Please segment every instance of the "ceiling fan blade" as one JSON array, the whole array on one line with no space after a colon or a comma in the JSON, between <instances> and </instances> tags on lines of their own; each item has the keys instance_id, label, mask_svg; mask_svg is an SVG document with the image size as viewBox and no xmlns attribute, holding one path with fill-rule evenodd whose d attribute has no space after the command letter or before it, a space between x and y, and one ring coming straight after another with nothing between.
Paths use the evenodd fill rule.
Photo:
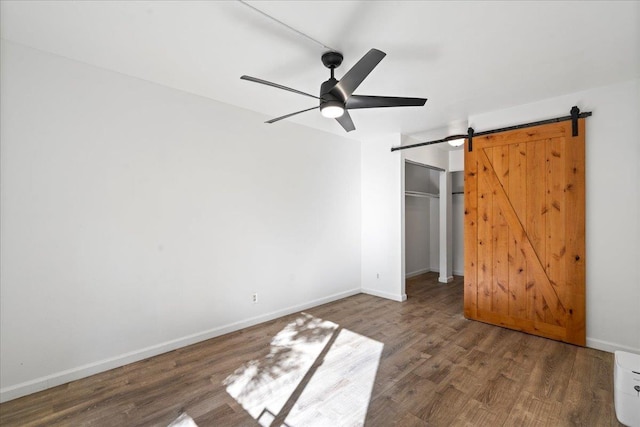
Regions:
<instances>
[{"instance_id":1,"label":"ceiling fan blade","mask_svg":"<svg viewBox=\"0 0 640 427\"><path fill-rule=\"evenodd\" d=\"M422 106L426 103L427 99L423 98L390 97L382 96L373 96L353 95L348 98L345 104L347 109L375 108L388 107L417 106Z\"/></svg>"},{"instance_id":2,"label":"ceiling fan blade","mask_svg":"<svg viewBox=\"0 0 640 427\"><path fill-rule=\"evenodd\" d=\"M372 49L364 55L342 78L331 90L331 93L345 100L347 99L386 55L384 52L376 49Z\"/></svg>"},{"instance_id":3,"label":"ceiling fan blade","mask_svg":"<svg viewBox=\"0 0 640 427\"><path fill-rule=\"evenodd\" d=\"M319 106L316 106L311 108L299 111L292 113L279 117L269 120L265 122L270 124L287 118L301 113L313 110L319 108ZM346 115L346 110L345 113Z\"/></svg>"},{"instance_id":4,"label":"ceiling fan blade","mask_svg":"<svg viewBox=\"0 0 640 427\"><path fill-rule=\"evenodd\" d=\"M281 89L295 93L307 96L316 99L321 99L314 95L304 92L291 88L271 82L261 79L245 75L239 77L244 80L250 81Z\"/></svg>"},{"instance_id":5,"label":"ceiling fan blade","mask_svg":"<svg viewBox=\"0 0 640 427\"><path fill-rule=\"evenodd\" d=\"M337 118L336 119L345 130L345 131L349 132L356 129L355 128L355 127L350 115L349 115L348 111L345 110L342 116L341 116Z\"/></svg>"}]
</instances>

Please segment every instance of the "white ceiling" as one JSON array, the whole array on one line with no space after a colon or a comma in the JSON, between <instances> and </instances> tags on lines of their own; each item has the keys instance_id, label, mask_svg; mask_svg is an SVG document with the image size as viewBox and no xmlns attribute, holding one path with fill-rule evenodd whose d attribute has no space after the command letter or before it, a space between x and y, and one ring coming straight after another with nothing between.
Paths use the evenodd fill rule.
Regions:
<instances>
[{"instance_id":1,"label":"white ceiling","mask_svg":"<svg viewBox=\"0 0 640 427\"><path fill-rule=\"evenodd\" d=\"M485 2L387 1L255 1L250 4L344 54L343 66L335 71L338 78L373 46L388 54L357 90L356 94L428 97L426 107L351 111L357 129L347 135L335 121L321 117L317 110L287 120L356 139L387 133L419 134L423 131L446 126L453 121L466 119L469 114L485 112L640 77L640 2L588 1ZM4 39L265 114L267 119L314 106L313 99L238 79L244 73L315 94L329 73L319 59L325 48L271 21L237 1L156 1L86 1L70 2L48 1L1 1L1 34Z\"/></svg>"}]
</instances>

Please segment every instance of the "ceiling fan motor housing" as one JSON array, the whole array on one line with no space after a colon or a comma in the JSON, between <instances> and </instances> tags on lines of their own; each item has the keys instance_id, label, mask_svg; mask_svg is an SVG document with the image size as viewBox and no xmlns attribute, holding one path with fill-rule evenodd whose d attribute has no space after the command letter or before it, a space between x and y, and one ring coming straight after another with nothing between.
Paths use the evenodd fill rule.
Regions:
<instances>
[{"instance_id":1,"label":"ceiling fan motor housing","mask_svg":"<svg viewBox=\"0 0 640 427\"><path fill-rule=\"evenodd\" d=\"M339 81L332 77L326 81L322 83L320 90L320 106L325 102L330 101L334 101L345 102L345 100L338 97L331 93L331 88L332 90Z\"/></svg>"}]
</instances>

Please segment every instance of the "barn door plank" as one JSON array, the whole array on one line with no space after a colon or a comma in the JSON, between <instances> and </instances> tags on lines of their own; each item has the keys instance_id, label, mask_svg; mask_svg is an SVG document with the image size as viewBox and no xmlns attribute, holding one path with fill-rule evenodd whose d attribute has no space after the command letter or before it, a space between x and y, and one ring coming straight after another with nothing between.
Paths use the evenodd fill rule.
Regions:
<instances>
[{"instance_id":1,"label":"barn door plank","mask_svg":"<svg viewBox=\"0 0 640 427\"><path fill-rule=\"evenodd\" d=\"M465 191L464 208L464 275L465 279L464 302L464 315L468 318L477 318L477 241L478 237L477 216L478 190L477 192L477 163L476 156L477 150L471 151L468 149L469 141L465 140L465 170L464 187Z\"/></svg>"},{"instance_id":2,"label":"barn door plank","mask_svg":"<svg viewBox=\"0 0 640 427\"><path fill-rule=\"evenodd\" d=\"M585 132L585 121L580 120L578 136L567 140L566 158L565 215L566 253L566 290L568 295L564 298L571 302L566 306L568 310L567 321L567 340L578 345L586 345L586 332L585 327L586 319L585 272L585 172L584 164L585 154L584 136Z\"/></svg>"},{"instance_id":3,"label":"barn door plank","mask_svg":"<svg viewBox=\"0 0 640 427\"><path fill-rule=\"evenodd\" d=\"M540 259L546 259L546 250L545 241L546 233L545 229L546 223L545 219L549 209L546 204L546 194L545 145L544 139L528 143L527 170L527 209L526 227L531 244ZM546 317L545 312L546 305L540 291L536 285L536 280L532 271L529 267L527 270L528 312L531 318L543 323ZM531 261L527 261L528 268Z\"/></svg>"},{"instance_id":4,"label":"barn door plank","mask_svg":"<svg viewBox=\"0 0 640 427\"><path fill-rule=\"evenodd\" d=\"M556 237L564 235L565 229L565 198L564 194L565 182L565 138L551 138L546 144L546 162L547 168L546 197L549 210L546 216L546 230L547 234L545 240L547 257L546 258L545 270L550 283L559 299L565 302L568 298L566 286L566 270L565 266L566 254L566 241ZM554 315L553 320L557 325L565 325L565 315L560 318Z\"/></svg>"},{"instance_id":5,"label":"barn door plank","mask_svg":"<svg viewBox=\"0 0 640 427\"><path fill-rule=\"evenodd\" d=\"M528 292L527 285L527 263L522 251L522 245L514 238L514 234L510 229L508 254L509 266L509 316L523 319L528 318L527 311ZM509 186L508 193L509 199L521 223L526 224L527 212L527 188L526 184L527 172L527 144L516 143L509 146Z\"/></svg>"},{"instance_id":6,"label":"barn door plank","mask_svg":"<svg viewBox=\"0 0 640 427\"><path fill-rule=\"evenodd\" d=\"M509 310L509 265L508 261L509 233L509 226L500 208L495 196L492 197L494 223L492 228L493 234L493 243L492 247L493 253L493 270L494 274L492 298L492 311L502 314L508 314ZM508 189L509 169L509 151L508 146L493 147L493 159L492 163L495 174L503 188Z\"/></svg>"},{"instance_id":7,"label":"barn door plank","mask_svg":"<svg viewBox=\"0 0 640 427\"><path fill-rule=\"evenodd\" d=\"M485 311L492 311L493 305L494 281L494 253L493 246L494 242L493 229L494 225L493 194L489 185L485 180L480 179L477 183L478 191L478 235L477 239L478 243L477 253L478 257L478 288L477 301L478 309ZM484 154L484 150L479 150L479 154ZM489 154L492 155L493 151L489 148ZM484 171L479 173L483 175Z\"/></svg>"}]
</instances>

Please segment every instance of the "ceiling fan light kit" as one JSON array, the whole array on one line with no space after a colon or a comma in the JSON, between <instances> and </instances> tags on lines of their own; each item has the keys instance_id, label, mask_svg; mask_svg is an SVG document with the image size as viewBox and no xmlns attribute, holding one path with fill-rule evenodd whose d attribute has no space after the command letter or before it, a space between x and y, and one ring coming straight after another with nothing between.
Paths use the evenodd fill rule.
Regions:
<instances>
[{"instance_id":1,"label":"ceiling fan light kit","mask_svg":"<svg viewBox=\"0 0 640 427\"><path fill-rule=\"evenodd\" d=\"M318 99L319 106L299 111L269 120L265 123L272 123L301 113L319 108L323 116L329 118L335 118L345 131L353 131L355 127L347 110L354 109L411 106L423 106L427 100L426 98L416 98L354 95L353 93L356 89L386 55L383 51L371 49L338 81L334 76L334 70L342 64L343 56L340 52L330 51L323 54L321 59L323 64L330 70L330 78L321 84L319 97L295 89L253 77L242 75L241 79L247 80Z\"/></svg>"},{"instance_id":2,"label":"ceiling fan light kit","mask_svg":"<svg viewBox=\"0 0 640 427\"><path fill-rule=\"evenodd\" d=\"M344 104L336 100L329 101L321 101L320 109L323 116L329 118L336 118L341 117L344 113L345 109L344 108Z\"/></svg>"}]
</instances>

